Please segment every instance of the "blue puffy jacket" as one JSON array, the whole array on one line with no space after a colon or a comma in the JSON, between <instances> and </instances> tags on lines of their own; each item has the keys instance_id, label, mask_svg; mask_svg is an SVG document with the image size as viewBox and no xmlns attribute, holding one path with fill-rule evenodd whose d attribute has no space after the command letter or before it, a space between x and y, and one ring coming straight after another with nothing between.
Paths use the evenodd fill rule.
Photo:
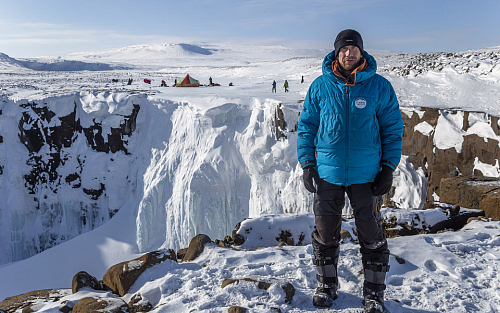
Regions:
<instances>
[{"instance_id":1,"label":"blue puffy jacket","mask_svg":"<svg viewBox=\"0 0 500 313\"><path fill-rule=\"evenodd\" d=\"M299 120L297 145L298 159L303 168L314 163L320 177L324 180L333 184L347 186L353 184L372 182L384 163L395 170L399 163L402 151L402 141L403 123L396 95L389 81L376 73L376 62L374 58L364 51L363 53L368 65L365 71L357 72L355 86L347 86L343 79L336 76L333 71L334 51L326 56L323 62L323 75L314 80L308 91Z\"/></svg>"}]
</instances>

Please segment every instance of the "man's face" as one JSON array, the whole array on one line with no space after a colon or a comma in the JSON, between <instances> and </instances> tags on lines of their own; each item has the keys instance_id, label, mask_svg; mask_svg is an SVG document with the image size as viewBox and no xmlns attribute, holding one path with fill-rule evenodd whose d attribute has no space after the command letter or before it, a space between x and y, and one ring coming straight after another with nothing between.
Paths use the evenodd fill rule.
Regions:
<instances>
[{"instance_id":1,"label":"man's face","mask_svg":"<svg viewBox=\"0 0 500 313\"><path fill-rule=\"evenodd\" d=\"M353 71L359 64L362 56L360 50L357 46L349 45L341 48L338 53L338 57L339 63L342 67L345 70L349 71Z\"/></svg>"}]
</instances>

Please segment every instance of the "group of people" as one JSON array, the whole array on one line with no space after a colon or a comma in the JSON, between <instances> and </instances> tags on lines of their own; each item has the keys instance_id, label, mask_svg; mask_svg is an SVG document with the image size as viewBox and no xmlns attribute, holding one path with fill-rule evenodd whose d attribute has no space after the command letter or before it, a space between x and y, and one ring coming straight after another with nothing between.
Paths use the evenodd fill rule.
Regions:
<instances>
[{"instance_id":1,"label":"group of people","mask_svg":"<svg viewBox=\"0 0 500 313\"><path fill-rule=\"evenodd\" d=\"M286 79L283 86L284 88L284 92L289 92L288 87L289 89L289 84L287 80ZM277 81L273 80L272 87L272 92L276 93L276 82ZM301 83L304 83L304 76L302 76L301 79Z\"/></svg>"},{"instance_id":2,"label":"group of people","mask_svg":"<svg viewBox=\"0 0 500 313\"><path fill-rule=\"evenodd\" d=\"M286 79L283 86L286 93L287 91L288 93L289 84L287 80ZM277 85L275 80L273 80L272 87L272 92L276 93L276 85Z\"/></svg>"}]
</instances>

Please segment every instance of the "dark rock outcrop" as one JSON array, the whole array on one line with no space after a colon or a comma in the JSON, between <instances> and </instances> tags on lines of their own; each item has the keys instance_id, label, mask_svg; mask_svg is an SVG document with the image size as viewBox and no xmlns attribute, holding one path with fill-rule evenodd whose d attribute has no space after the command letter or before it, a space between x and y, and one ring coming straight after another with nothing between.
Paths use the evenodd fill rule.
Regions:
<instances>
[{"instance_id":1,"label":"dark rock outcrop","mask_svg":"<svg viewBox=\"0 0 500 313\"><path fill-rule=\"evenodd\" d=\"M80 120L77 116L77 103L73 104L74 108L72 112L66 116L56 116L47 105L33 102L21 105L23 113L18 125L20 142L28 149L30 156L28 163L31 168L31 172L25 175L26 185L31 194L35 194L38 185L48 186L56 193L59 177L57 169L68 157L64 152L62 148L70 148L80 134L84 134L91 149L105 153L122 151L128 155L126 147L127 141L126 137L130 137L136 128L136 120L140 107L135 104L131 115L123 117L123 121L119 128L111 128L111 132L105 139L102 133L102 126L96 121L92 126L85 128L81 126ZM70 177L61 177L67 181L75 181L80 173L75 173ZM44 145L48 145L49 156L39 153ZM78 184L72 187L79 188ZM80 165L84 162L79 160Z\"/></svg>"},{"instance_id":2,"label":"dark rock outcrop","mask_svg":"<svg viewBox=\"0 0 500 313\"><path fill-rule=\"evenodd\" d=\"M428 180L427 201L433 201L433 194L440 196L445 196L440 189L441 179L455 177L461 175L465 177L475 176L479 178L483 178L483 174L479 171L474 169L474 163L476 158L483 163L490 164L494 166L500 152L499 142L493 138L487 140L474 134L469 134L465 133L469 127L469 115L473 112L463 112L463 142L461 145L461 151L459 154L455 148L441 149L435 146L434 141L435 130L428 135L423 134L414 127L421 123L426 122L435 129L439 119L443 114L454 115L459 113L459 111L453 110L442 110L430 108L421 108L422 115L414 113L409 116L402 112L404 125L403 140L403 155L409 156L409 160L415 169L422 168ZM498 124L499 117L489 116L485 116L496 135L500 135ZM384 203L388 205L391 194L384 196ZM454 202L448 202L453 204L460 204ZM447 202L442 199L440 201Z\"/></svg>"},{"instance_id":3,"label":"dark rock outcrop","mask_svg":"<svg viewBox=\"0 0 500 313\"><path fill-rule=\"evenodd\" d=\"M287 138L285 132L287 124L285 120L284 113L282 109L282 104L279 104L276 108L275 112L274 121L275 132L276 136L276 140L280 140L280 138Z\"/></svg>"}]
</instances>

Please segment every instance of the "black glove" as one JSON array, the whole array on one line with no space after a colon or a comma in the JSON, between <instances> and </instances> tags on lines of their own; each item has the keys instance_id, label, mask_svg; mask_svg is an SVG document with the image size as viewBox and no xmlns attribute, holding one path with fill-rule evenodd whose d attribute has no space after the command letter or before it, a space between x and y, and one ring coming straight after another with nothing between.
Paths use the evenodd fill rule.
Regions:
<instances>
[{"instance_id":1,"label":"black glove","mask_svg":"<svg viewBox=\"0 0 500 313\"><path fill-rule=\"evenodd\" d=\"M311 165L306 167L303 170L303 179L305 187L309 192L316 193L317 189L316 189L315 185L318 186L320 179L318 174L316 170L315 171L315 166Z\"/></svg>"},{"instance_id":2,"label":"black glove","mask_svg":"<svg viewBox=\"0 0 500 313\"><path fill-rule=\"evenodd\" d=\"M375 196L379 196L385 194L389 192L391 188L393 179L393 169L390 167L386 165L382 165L382 169L376 176L372 186L372 191Z\"/></svg>"}]
</instances>

